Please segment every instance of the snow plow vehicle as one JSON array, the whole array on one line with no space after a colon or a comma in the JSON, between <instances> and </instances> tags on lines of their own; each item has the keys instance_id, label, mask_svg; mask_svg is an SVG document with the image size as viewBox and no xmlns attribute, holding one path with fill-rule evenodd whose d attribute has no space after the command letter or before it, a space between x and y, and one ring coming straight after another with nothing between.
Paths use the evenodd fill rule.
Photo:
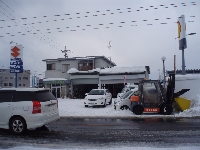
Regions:
<instances>
[{"instance_id":1,"label":"snow plow vehicle","mask_svg":"<svg viewBox=\"0 0 200 150\"><path fill-rule=\"evenodd\" d=\"M131 103L130 108L131 111L137 115L141 115L143 113L159 113L165 115L170 115L173 111L173 109L177 109L178 111L182 111L189 108L190 106L190 101L186 99L179 97L181 95L190 90L191 89L183 89L180 91L176 93L174 93L175 87L175 74L169 74L168 84L167 86L165 91L165 89L160 81L161 80L143 80L139 82L138 89L138 93L130 98Z\"/></svg>"}]
</instances>

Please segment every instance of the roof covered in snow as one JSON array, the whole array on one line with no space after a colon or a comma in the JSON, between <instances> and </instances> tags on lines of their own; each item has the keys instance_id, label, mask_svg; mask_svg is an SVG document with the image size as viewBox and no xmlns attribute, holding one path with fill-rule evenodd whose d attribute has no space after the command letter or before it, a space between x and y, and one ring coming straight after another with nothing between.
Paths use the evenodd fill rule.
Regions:
<instances>
[{"instance_id":1,"label":"roof covered in snow","mask_svg":"<svg viewBox=\"0 0 200 150\"><path fill-rule=\"evenodd\" d=\"M132 67L115 67L102 69L100 70L100 74L111 74L126 73L138 73L145 72L146 70L145 66L134 66Z\"/></svg>"},{"instance_id":2,"label":"roof covered in snow","mask_svg":"<svg viewBox=\"0 0 200 150\"><path fill-rule=\"evenodd\" d=\"M52 81L55 80L53 81L58 80L68 80L64 78L45 78L47 79L43 79L43 81Z\"/></svg>"},{"instance_id":3,"label":"roof covered in snow","mask_svg":"<svg viewBox=\"0 0 200 150\"><path fill-rule=\"evenodd\" d=\"M118 67L114 66L116 67L106 68L102 69L98 68L92 70L84 71L79 71L75 68L71 68L67 73L71 74L76 73L92 73L107 74L119 74L124 73L122 74L127 73L125 74L134 73L144 73L146 70L146 66L141 66L125 67Z\"/></svg>"}]
</instances>

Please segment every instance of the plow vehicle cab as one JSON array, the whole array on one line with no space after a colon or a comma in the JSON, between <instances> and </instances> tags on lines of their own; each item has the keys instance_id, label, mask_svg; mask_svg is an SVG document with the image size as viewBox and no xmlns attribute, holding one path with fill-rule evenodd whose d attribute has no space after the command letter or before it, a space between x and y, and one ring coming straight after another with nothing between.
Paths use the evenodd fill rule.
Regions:
<instances>
[{"instance_id":1,"label":"plow vehicle cab","mask_svg":"<svg viewBox=\"0 0 200 150\"><path fill-rule=\"evenodd\" d=\"M160 81L161 80L143 80L139 82L138 88L138 92L136 96L132 96L130 100L131 101L130 110L137 115L141 115L143 112L152 113L159 113L165 115L170 115L173 111L173 103L175 102L175 98L183 94L189 90L190 89L184 89L178 92L179 93L174 93L175 87L175 74L171 74L169 75L168 84L165 91L165 89L163 87Z\"/></svg>"}]
</instances>

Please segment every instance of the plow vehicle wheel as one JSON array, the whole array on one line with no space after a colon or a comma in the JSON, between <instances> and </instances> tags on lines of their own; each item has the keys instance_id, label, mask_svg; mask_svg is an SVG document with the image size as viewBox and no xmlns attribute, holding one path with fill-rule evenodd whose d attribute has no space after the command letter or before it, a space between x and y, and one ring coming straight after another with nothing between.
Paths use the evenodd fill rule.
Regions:
<instances>
[{"instance_id":1,"label":"plow vehicle wheel","mask_svg":"<svg viewBox=\"0 0 200 150\"><path fill-rule=\"evenodd\" d=\"M170 115L173 111L173 110L172 106L171 106L167 104L163 104L161 108L161 114L166 115Z\"/></svg>"},{"instance_id":2,"label":"plow vehicle wheel","mask_svg":"<svg viewBox=\"0 0 200 150\"><path fill-rule=\"evenodd\" d=\"M133 109L133 113L135 113L137 115L141 115L143 112L143 108L140 106L135 106Z\"/></svg>"}]
</instances>

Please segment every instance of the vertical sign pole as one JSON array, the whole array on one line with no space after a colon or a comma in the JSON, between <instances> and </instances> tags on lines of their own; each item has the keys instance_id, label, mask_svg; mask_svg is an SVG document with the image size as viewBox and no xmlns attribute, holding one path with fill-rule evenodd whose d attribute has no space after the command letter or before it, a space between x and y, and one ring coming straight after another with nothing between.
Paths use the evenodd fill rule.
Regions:
<instances>
[{"instance_id":1,"label":"vertical sign pole","mask_svg":"<svg viewBox=\"0 0 200 150\"><path fill-rule=\"evenodd\" d=\"M182 50L182 75L185 75L186 73L185 68L185 64L184 51L184 47Z\"/></svg>"},{"instance_id":2,"label":"vertical sign pole","mask_svg":"<svg viewBox=\"0 0 200 150\"><path fill-rule=\"evenodd\" d=\"M176 74L176 55L174 55L174 74Z\"/></svg>"},{"instance_id":3,"label":"vertical sign pole","mask_svg":"<svg viewBox=\"0 0 200 150\"><path fill-rule=\"evenodd\" d=\"M17 78L17 73L15 73L15 88L17 88L17 80L18 76Z\"/></svg>"}]
</instances>

